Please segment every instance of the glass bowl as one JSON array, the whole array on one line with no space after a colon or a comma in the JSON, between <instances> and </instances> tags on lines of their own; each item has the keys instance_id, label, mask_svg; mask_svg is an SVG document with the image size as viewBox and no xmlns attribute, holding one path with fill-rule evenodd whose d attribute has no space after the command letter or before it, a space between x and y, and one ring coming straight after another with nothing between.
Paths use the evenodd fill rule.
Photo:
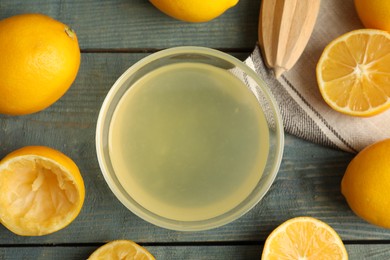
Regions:
<instances>
[{"instance_id":1,"label":"glass bowl","mask_svg":"<svg viewBox=\"0 0 390 260\"><path fill-rule=\"evenodd\" d=\"M282 158L284 143L284 135L282 123L277 104L262 79L250 68L239 60L225 53L209 48L188 46L168 49L149 55L132 66L116 81L105 98L98 117L96 133L96 146L98 161L104 177L109 187L122 204L139 217L157 226L169 229L183 231L195 231L215 228L231 222L246 213L264 197L276 177ZM183 179L187 174L189 179Z\"/></svg>"}]
</instances>

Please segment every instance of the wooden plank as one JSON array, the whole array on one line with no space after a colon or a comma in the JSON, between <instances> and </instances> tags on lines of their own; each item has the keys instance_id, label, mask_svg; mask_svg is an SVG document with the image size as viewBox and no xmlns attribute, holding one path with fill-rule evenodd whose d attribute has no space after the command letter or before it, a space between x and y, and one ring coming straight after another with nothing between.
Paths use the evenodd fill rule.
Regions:
<instances>
[{"instance_id":1,"label":"wooden plank","mask_svg":"<svg viewBox=\"0 0 390 260\"><path fill-rule=\"evenodd\" d=\"M284 157L280 171L269 192L261 202L241 218L226 226L203 232L177 232L156 227L142 220L127 210L114 196L104 181L97 162L94 144L96 121L100 106L109 89L123 71L153 50L182 45L199 45L240 52L236 54L241 60L245 59L257 41L257 25L260 0L243 0L235 7L217 19L208 23L194 24L180 22L166 16L154 8L147 0L136 0L79 1L43 0L27 1L17 0L13 1L0 1L0 19L16 14L30 12L39 12L47 14L70 25L76 30L83 52L81 69L76 82L63 98L48 109L33 115L14 117L0 115L0 158L15 149L27 145L47 145L60 150L74 159L80 168L85 180L87 196L81 215L68 227L53 234L41 237L22 237L13 234L0 225L0 259L86 259L92 252L106 241L117 239L132 239L143 245L159 259L259 259L265 239L276 226L291 217L307 215L319 218L334 227L345 242L350 259L387 259L390 255L390 233L386 230L372 226L354 215L340 193L340 183L344 170L353 155L312 144L287 135Z\"/></svg>"},{"instance_id":2,"label":"wooden plank","mask_svg":"<svg viewBox=\"0 0 390 260\"><path fill-rule=\"evenodd\" d=\"M205 246L194 245L190 246L144 246L159 260L207 260L211 259L216 260L224 260L228 259L241 260L257 260L261 258L262 250L262 245L240 245L218 246L209 245ZM29 259L44 260L48 259L65 260L74 260L85 259L96 250L98 246L49 246L45 247L0 247L0 258L10 260ZM379 260L388 259L390 255L390 247L387 245L345 245L350 259L362 259Z\"/></svg>"},{"instance_id":3,"label":"wooden plank","mask_svg":"<svg viewBox=\"0 0 390 260\"><path fill-rule=\"evenodd\" d=\"M40 237L19 237L0 226L0 244L5 245L18 244L23 245L61 243L92 243L122 238L145 242L171 242L212 241L222 242L233 241L263 241L275 227L287 219L296 216L309 215L323 220L335 228L344 240L366 241L389 240L390 234L387 230L377 228L361 220L350 211L340 192L340 183L344 170L353 155L316 145L287 135L283 162L279 173L269 192L259 204L241 218L228 225L213 230L201 232L179 232L163 229L147 223L128 211L115 197L109 189L103 178L97 162L94 142L96 121L101 103L115 80L130 66L148 54L99 53L101 54L83 54L80 72L75 83L62 99L49 108L39 113L20 117L0 116L0 158L15 149L27 145L46 145L60 150L75 160L83 175L86 187L86 200L82 211L78 218L68 227L51 235Z\"/></svg>"},{"instance_id":4,"label":"wooden plank","mask_svg":"<svg viewBox=\"0 0 390 260\"><path fill-rule=\"evenodd\" d=\"M36 12L47 14L73 27L78 36L81 49L133 49L164 48L183 45L197 45L218 48L253 49L257 41L257 26L260 7L260 0L250 0L240 1L237 5L215 20L205 23L188 23L175 20L162 13L147 1L143 0L115 0L99 1L89 0L79 1L75 0L65 1L56 0L52 1L43 0L29 1L19 0L15 1L0 1L0 19L16 14Z\"/></svg>"}]
</instances>

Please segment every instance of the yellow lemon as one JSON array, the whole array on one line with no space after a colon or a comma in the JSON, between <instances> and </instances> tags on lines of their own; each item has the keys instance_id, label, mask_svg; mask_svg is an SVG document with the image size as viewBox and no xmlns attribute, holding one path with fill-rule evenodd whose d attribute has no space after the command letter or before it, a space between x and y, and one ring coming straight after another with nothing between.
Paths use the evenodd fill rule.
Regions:
<instances>
[{"instance_id":1,"label":"yellow lemon","mask_svg":"<svg viewBox=\"0 0 390 260\"><path fill-rule=\"evenodd\" d=\"M1 223L11 231L19 235L28 236L39 236L55 232L69 225L78 215L83 205L85 194L84 182L77 166L69 157L58 151L45 146L27 146L11 153L0 161L0 217Z\"/></svg>"},{"instance_id":2,"label":"yellow lemon","mask_svg":"<svg viewBox=\"0 0 390 260\"><path fill-rule=\"evenodd\" d=\"M37 112L46 108L58 100L68 89L76 78L80 63L80 52L77 37L74 31L66 25L47 16L40 14L21 14L4 19L0 21L0 114L21 115Z\"/></svg>"},{"instance_id":3,"label":"yellow lemon","mask_svg":"<svg viewBox=\"0 0 390 260\"><path fill-rule=\"evenodd\" d=\"M385 30L390 32L390 0L355 0L355 4L356 10L360 19L365 27L369 28Z\"/></svg>"},{"instance_id":4,"label":"yellow lemon","mask_svg":"<svg viewBox=\"0 0 390 260\"><path fill-rule=\"evenodd\" d=\"M116 240L108 243L102 246L95 251L87 260L99 260L103 259L118 260L124 259L133 260L155 260L155 258L144 248L132 241L128 240Z\"/></svg>"},{"instance_id":5,"label":"yellow lemon","mask_svg":"<svg viewBox=\"0 0 390 260\"><path fill-rule=\"evenodd\" d=\"M327 224L317 219L310 217L297 217L286 221L276 228L268 237L265 243L261 260L288 259L321 259L344 260L348 260L348 254L342 241L334 229Z\"/></svg>"},{"instance_id":6,"label":"yellow lemon","mask_svg":"<svg viewBox=\"0 0 390 260\"><path fill-rule=\"evenodd\" d=\"M164 13L176 19L188 22L206 22L211 20L221 15L228 9L236 5L239 0L215 0L211 1L197 0L150 0L151 3L157 8Z\"/></svg>"},{"instance_id":7,"label":"yellow lemon","mask_svg":"<svg viewBox=\"0 0 390 260\"><path fill-rule=\"evenodd\" d=\"M390 228L390 143L390 139L386 139L378 142L367 147L358 153L353 160L349 163L341 183L341 191L350 207L356 214L368 222L381 227Z\"/></svg>"},{"instance_id":8,"label":"yellow lemon","mask_svg":"<svg viewBox=\"0 0 390 260\"><path fill-rule=\"evenodd\" d=\"M390 33L381 30L369 29L362 29L349 32L333 40L324 50L318 62L316 70L318 86L323 98L328 105L337 111L348 115L365 117L372 116L387 110L390 106L390 54Z\"/></svg>"}]
</instances>

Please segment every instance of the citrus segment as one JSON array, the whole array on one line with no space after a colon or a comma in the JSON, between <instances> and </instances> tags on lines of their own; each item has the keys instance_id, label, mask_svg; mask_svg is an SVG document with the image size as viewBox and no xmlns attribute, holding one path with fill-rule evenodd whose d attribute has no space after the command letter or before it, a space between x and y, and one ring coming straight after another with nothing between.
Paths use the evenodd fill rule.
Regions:
<instances>
[{"instance_id":1,"label":"citrus segment","mask_svg":"<svg viewBox=\"0 0 390 260\"><path fill-rule=\"evenodd\" d=\"M45 15L39 14L21 14L4 19L0 21L0 55L1 59L0 68L0 114L20 115L34 113L46 108L58 100L69 88L75 79L80 65L80 51L76 34L66 25Z\"/></svg>"},{"instance_id":2,"label":"citrus segment","mask_svg":"<svg viewBox=\"0 0 390 260\"><path fill-rule=\"evenodd\" d=\"M19 235L30 236L38 236L48 234L59 230L70 224L76 217L79 213L82 207L85 195L84 183L78 168L70 158L58 151L44 146L28 146L15 151L6 156L0 163L0 219L3 225L13 232Z\"/></svg>"},{"instance_id":3,"label":"citrus segment","mask_svg":"<svg viewBox=\"0 0 390 260\"><path fill-rule=\"evenodd\" d=\"M286 221L279 226L270 234L265 243L262 256L262 260L277 259L303 259L307 260L324 259L330 259L334 260L341 259L349 259L344 245L337 233L327 224L317 219L310 217L298 217Z\"/></svg>"},{"instance_id":4,"label":"citrus segment","mask_svg":"<svg viewBox=\"0 0 390 260\"><path fill-rule=\"evenodd\" d=\"M359 216L365 220L373 224L381 227L390 228L390 203L389 199L390 195L390 139L386 139L378 142L367 147L358 153L353 160L349 163L341 183L341 191L351 209Z\"/></svg>"},{"instance_id":5,"label":"citrus segment","mask_svg":"<svg viewBox=\"0 0 390 260\"><path fill-rule=\"evenodd\" d=\"M390 34L384 31L368 29L363 29L350 32L334 40L325 48L317 65L317 79L320 91L327 104L337 111L354 116L372 116L384 111L390 107Z\"/></svg>"},{"instance_id":6,"label":"citrus segment","mask_svg":"<svg viewBox=\"0 0 390 260\"><path fill-rule=\"evenodd\" d=\"M101 260L105 259L116 260L124 259L131 260L154 260L155 258L144 248L132 241L128 240L116 240L108 243L102 246L95 251L87 260Z\"/></svg>"},{"instance_id":7,"label":"citrus segment","mask_svg":"<svg viewBox=\"0 0 390 260\"><path fill-rule=\"evenodd\" d=\"M196 0L150 0L151 3L157 8L164 13L176 19L188 22L206 22L211 20L221 15L228 9L236 5L239 0L216 0L212 1Z\"/></svg>"}]
</instances>

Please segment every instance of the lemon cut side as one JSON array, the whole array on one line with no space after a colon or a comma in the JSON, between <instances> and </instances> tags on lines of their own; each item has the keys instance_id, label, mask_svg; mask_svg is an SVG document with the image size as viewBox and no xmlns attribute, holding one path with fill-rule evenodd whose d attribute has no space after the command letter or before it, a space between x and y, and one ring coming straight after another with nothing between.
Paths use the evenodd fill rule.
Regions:
<instances>
[{"instance_id":1,"label":"lemon cut side","mask_svg":"<svg viewBox=\"0 0 390 260\"><path fill-rule=\"evenodd\" d=\"M321 259L344 260L348 260L348 254L342 241L334 229L327 224L317 219L310 217L297 217L286 221L276 228L269 236L266 240L262 256L262 260L281 259L297 259L314 260Z\"/></svg>"},{"instance_id":2,"label":"lemon cut side","mask_svg":"<svg viewBox=\"0 0 390 260\"><path fill-rule=\"evenodd\" d=\"M316 69L319 89L326 103L335 110L348 115L365 117L376 115L386 110L390 107L390 34L384 31L371 29L362 29L349 32L331 42L325 49L321 56Z\"/></svg>"},{"instance_id":3,"label":"lemon cut side","mask_svg":"<svg viewBox=\"0 0 390 260\"><path fill-rule=\"evenodd\" d=\"M114 260L118 259L139 260L156 260L145 248L130 240L114 240L100 247L95 251L93 253L87 260L96 260L109 259Z\"/></svg>"},{"instance_id":4,"label":"lemon cut side","mask_svg":"<svg viewBox=\"0 0 390 260\"><path fill-rule=\"evenodd\" d=\"M3 225L16 234L26 236L38 236L52 233L61 229L68 225L74 220L81 210L85 195L84 182L77 167L72 160L63 154L57 151L47 147L25 147L10 154L0 162L0 210L0 218Z\"/></svg>"}]
</instances>

